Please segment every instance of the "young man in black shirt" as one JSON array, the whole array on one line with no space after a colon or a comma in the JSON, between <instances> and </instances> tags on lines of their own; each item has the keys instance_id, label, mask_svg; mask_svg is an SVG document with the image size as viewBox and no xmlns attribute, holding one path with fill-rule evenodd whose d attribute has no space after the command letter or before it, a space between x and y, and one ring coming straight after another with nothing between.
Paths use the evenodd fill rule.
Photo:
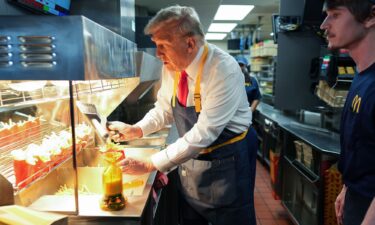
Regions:
<instances>
[{"instance_id":1,"label":"young man in black shirt","mask_svg":"<svg viewBox=\"0 0 375 225\"><path fill-rule=\"evenodd\" d=\"M355 75L350 88L342 114L341 127L341 153L339 163L339 169L343 177L344 186L341 192L336 199L335 206L338 223L346 225L353 224L360 224L363 219L370 204L375 195L375 0L326 0L325 8L328 15L320 27L326 31L329 49L347 49L357 66L358 74Z\"/></svg>"}]
</instances>

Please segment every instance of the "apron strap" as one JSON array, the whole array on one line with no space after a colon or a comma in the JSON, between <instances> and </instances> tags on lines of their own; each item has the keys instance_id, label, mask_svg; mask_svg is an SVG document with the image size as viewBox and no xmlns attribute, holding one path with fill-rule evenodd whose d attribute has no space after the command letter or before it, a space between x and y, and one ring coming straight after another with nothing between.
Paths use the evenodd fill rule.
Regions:
<instances>
[{"instance_id":1,"label":"apron strap","mask_svg":"<svg viewBox=\"0 0 375 225\"><path fill-rule=\"evenodd\" d=\"M220 144L206 148L202 149L199 154L206 154L211 152L217 149L226 145L232 144L241 140L245 138L247 134L248 130L246 130L246 131L239 135L224 142Z\"/></svg>"},{"instance_id":2,"label":"apron strap","mask_svg":"<svg viewBox=\"0 0 375 225\"><path fill-rule=\"evenodd\" d=\"M205 44L203 53L199 67L195 85L194 98L195 109L196 113L200 113L201 109L201 102L200 87L200 83L204 65L207 59L208 51L208 46L209 45ZM174 85L172 102L172 106L175 107L176 103L176 95L178 82L180 78L180 72L179 74L176 70L174 80Z\"/></svg>"},{"instance_id":3,"label":"apron strap","mask_svg":"<svg viewBox=\"0 0 375 225\"><path fill-rule=\"evenodd\" d=\"M176 70L175 75L174 84L173 95L172 102L172 106L175 107L176 103L176 95L178 82L180 78L180 72L179 74Z\"/></svg>"},{"instance_id":4,"label":"apron strap","mask_svg":"<svg viewBox=\"0 0 375 225\"><path fill-rule=\"evenodd\" d=\"M208 48L207 44L204 46L204 50L201 63L200 63L198 72L197 77L194 94L195 111L200 114L201 108L201 102L200 87L200 83L203 70L204 65L206 61L208 53Z\"/></svg>"}]
</instances>

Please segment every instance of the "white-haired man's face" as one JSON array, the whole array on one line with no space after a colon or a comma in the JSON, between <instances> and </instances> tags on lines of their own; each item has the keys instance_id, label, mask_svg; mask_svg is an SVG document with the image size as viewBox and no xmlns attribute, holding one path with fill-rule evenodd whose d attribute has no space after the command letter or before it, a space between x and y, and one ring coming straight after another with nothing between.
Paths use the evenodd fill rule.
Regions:
<instances>
[{"instance_id":1,"label":"white-haired man's face","mask_svg":"<svg viewBox=\"0 0 375 225\"><path fill-rule=\"evenodd\" d=\"M185 70L187 66L191 63L195 55L194 54L197 46L194 37L189 37L185 35L181 34L180 30L172 24L171 26L166 25L161 28L152 34L152 40L156 45L157 48L156 53L157 57L161 59L164 65L168 70L175 71L180 71Z\"/></svg>"}]
</instances>

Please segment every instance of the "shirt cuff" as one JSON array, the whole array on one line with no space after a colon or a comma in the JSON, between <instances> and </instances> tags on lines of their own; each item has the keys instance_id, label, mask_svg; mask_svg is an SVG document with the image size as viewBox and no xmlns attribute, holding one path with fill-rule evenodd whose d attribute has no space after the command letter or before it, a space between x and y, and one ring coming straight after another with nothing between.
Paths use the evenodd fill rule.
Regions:
<instances>
[{"instance_id":1,"label":"shirt cuff","mask_svg":"<svg viewBox=\"0 0 375 225\"><path fill-rule=\"evenodd\" d=\"M151 156L151 160L156 169L161 172L167 173L174 169L177 165L172 162L169 158L166 150L163 150L159 152L154 154Z\"/></svg>"},{"instance_id":2,"label":"shirt cuff","mask_svg":"<svg viewBox=\"0 0 375 225\"><path fill-rule=\"evenodd\" d=\"M153 132L149 129L148 128L147 124L149 123L147 122L142 120L138 122L134 125L140 127L142 131L143 135L143 137L148 135L149 134Z\"/></svg>"}]
</instances>

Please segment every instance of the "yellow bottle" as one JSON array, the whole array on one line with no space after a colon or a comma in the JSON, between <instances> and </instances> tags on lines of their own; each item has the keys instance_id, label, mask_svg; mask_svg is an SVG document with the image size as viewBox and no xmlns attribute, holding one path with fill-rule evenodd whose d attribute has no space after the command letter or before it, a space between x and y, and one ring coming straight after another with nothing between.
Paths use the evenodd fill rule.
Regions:
<instances>
[{"instance_id":1,"label":"yellow bottle","mask_svg":"<svg viewBox=\"0 0 375 225\"><path fill-rule=\"evenodd\" d=\"M120 167L116 164L117 160L121 157L121 153L117 152L104 152L104 158L108 165L105 169L102 175L103 189L103 196L100 202L101 209L108 211L114 211L123 209L125 207L126 201L123 195L122 176L122 172Z\"/></svg>"}]
</instances>

